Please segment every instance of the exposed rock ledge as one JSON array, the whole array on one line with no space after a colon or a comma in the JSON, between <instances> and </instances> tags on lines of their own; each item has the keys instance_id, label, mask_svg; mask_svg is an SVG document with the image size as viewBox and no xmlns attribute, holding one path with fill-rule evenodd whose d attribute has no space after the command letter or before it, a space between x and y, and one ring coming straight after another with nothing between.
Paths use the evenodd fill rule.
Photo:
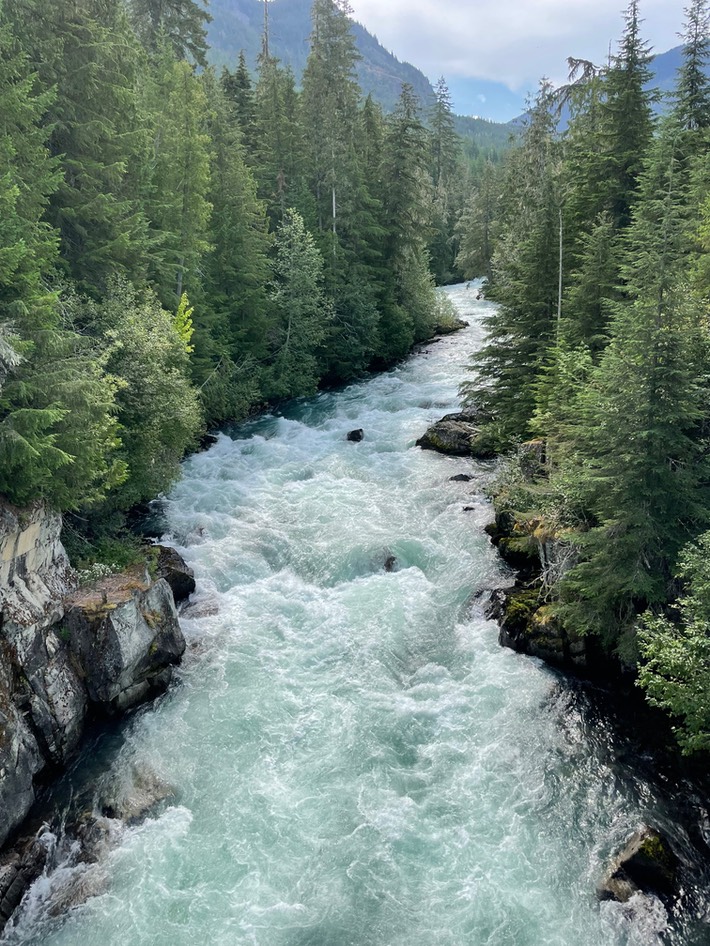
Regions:
<instances>
[{"instance_id":1,"label":"exposed rock ledge","mask_svg":"<svg viewBox=\"0 0 710 946\"><path fill-rule=\"evenodd\" d=\"M0 507L0 846L18 830L34 803L36 788L52 771L64 766L78 746L90 715L121 713L165 689L185 648L171 588L163 577L154 582L140 570L105 579L88 589L75 589L75 577L60 541L61 519L40 505L22 511L3 503Z\"/></svg>"}]
</instances>

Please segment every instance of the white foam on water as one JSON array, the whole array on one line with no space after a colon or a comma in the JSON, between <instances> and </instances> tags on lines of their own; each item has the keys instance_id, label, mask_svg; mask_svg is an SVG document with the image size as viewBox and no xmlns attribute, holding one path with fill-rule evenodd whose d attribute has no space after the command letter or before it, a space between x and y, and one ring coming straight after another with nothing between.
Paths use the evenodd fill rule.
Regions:
<instances>
[{"instance_id":1,"label":"white foam on water","mask_svg":"<svg viewBox=\"0 0 710 946\"><path fill-rule=\"evenodd\" d=\"M14 946L195 946L550 946L612 946L661 943L668 919L660 901L638 898L625 906L596 903L595 888L611 849L655 804L617 779L605 754L586 745L583 720L570 696L542 664L498 647L496 626L484 618L472 595L510 580L480 528L491 516L482 492L491 466L446 458L413 447L429 423L458 408L457 391L470 353L483 337L479 319L489 304L475 302L475 292L458 287L446 291L473 325L388 373L288 408L287 415L262 418L222 436L211 450L190 459L167 505L171 534L197 575L199 590L183 624L191 646L170 697L134 719L121 758L126 767L143 758L177 791L176 804L138 828L128 830L106 861L107 889L59 919L35 915L6 940ZM355 426L365 429L362 443L346 443L345 434ZM464 470L475 477L469 484L448 481Z\"/></svg>"}]
</instances>

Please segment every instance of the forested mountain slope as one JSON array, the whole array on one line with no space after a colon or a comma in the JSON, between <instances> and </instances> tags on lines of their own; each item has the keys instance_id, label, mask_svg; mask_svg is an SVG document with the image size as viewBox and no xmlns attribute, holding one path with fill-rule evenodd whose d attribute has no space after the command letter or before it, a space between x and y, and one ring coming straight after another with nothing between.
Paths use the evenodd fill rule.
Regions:
<instances>
[{"instance_id":1,"label":"forested mountain slope","mask_svg":"<svg viewBox=\"0 0 710 946\"><path fill-rule=\"evenodd\" d=\"M362 58L356 65L356 75L365 97L369 94L389 112L393 109L399 97L402 82L409 83L424 104L431 104L435 98L432 84L421 71L408 63L400 61L383 47L374 36L358 23L354 22L352 28L357 49ZM264 24L264 3L260 0L211 0L209 9L213 19L209 29L210 61L219 66L226 65L232 67L237 61L240 51L244 50L250 69L255 70L258 55L261 49ZM309 52L308 38L311 32L311 0L272 0L268 5L270 53L293 70L297 83L300 83Z\"/></svg>"}]
</instances>

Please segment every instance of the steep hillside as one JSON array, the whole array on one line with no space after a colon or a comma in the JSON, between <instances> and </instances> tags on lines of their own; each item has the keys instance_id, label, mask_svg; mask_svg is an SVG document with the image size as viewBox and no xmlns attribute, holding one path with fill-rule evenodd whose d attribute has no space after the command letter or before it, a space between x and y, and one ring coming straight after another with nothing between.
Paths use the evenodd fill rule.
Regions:
<instances>
[{"instance_id":1,"label":"steep hillside","mask_svg":"<svg viewBox=\"0 0 710 946\"><path fill-rule=\"evenodd\" d=\"M240 50L244 50L250 66L254 69L261 45L265 9L261 0L211 0L210 9L213 19L209 33L212 62L218 66L226 65L233 66L239 55ZM357 46L363 58L358 67L358 78L365 95L370 94L387 110L391 110L398 99L403 81L411 84L422 102L427 103L433 99L432 85L424 74L409 63L402 63L382 46L364 27L356 23L354 29ZM311 0L271 0L269 5L270 50L300 78L308 55L308 39L311 29L310 16Z\"/></svg>"}]
</instances>

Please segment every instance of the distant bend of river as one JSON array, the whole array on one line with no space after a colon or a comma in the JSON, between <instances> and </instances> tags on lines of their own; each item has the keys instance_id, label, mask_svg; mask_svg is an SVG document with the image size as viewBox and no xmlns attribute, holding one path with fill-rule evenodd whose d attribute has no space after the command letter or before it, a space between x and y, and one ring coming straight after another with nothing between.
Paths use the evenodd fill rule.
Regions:
<instances>
[{"instance_id":1,"label":"distant bend of river","mask_svg":"<svg viewBox=\"0 0 710 946\"><path fill-rule=\"evenodd\" d=\"M15 925L1 940L5 946L507 946L642 946L710 943L707 873L688 889L675 917L653 898L638 897L625 906L597 902L594 890L608 859L640 822L648 820L670 831L681 848L687 841L660 791L615 756L614 734L590 726L583 698L543 664L498 647L496 626L483 617L484 591L511 581L482 530L492 513L484 492L492 467L422 451L413 445L429 424L458 406L457 390L472 350L482 342L480 319L490 305L460 285L445 290L471 327L430 345L395 369L335 393L325 393L229 431L207 452L190 458L167 506L171 537L197 573L198 591L182 622L190 645L176 684L164 699L133 716L113 764L113 779L143 770L173 787L173 795L143 825L116 829L116 842L102 865L66 867L36 885ZM57 916L51 902L78 871L99 872L95 896ZM344 439L351 428L364 428L361 444ZM469 484L449 480L462 471L473 474Z\"/></svg>"}]
</instances>

